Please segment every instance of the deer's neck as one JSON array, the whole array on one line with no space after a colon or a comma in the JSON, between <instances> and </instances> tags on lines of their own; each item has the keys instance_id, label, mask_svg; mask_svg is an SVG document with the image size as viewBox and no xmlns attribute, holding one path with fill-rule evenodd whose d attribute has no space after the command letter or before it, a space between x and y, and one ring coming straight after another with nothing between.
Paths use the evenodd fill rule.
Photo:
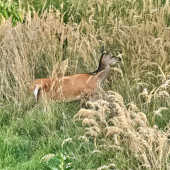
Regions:
<instances>
[{"instance_id":1,"label":"deer's neck","mask_svg":"<svg viewBox=\"0 0 170 170\"><path fill-rule=\"evenodd\" d=\"M105 62L105 58L104 60L101 56L101 58L98 69L93 73L96 74L97 78L99 84L102 84L106 78L109 72L110 66L107 62L106 60Z\"/></svg>"}]
</instances>

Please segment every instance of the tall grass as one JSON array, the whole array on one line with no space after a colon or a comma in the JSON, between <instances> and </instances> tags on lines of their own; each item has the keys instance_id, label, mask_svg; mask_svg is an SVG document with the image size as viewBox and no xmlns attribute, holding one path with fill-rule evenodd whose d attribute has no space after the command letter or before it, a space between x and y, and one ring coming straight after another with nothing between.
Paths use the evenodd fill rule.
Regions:
<instances>
[{"instance_id":1,"label":"tall grass","mask_svg":"<svg viewBox=\"0 0 170 170\"><path fill-rule=\"evenodd\" d=\"M74 159L73 164L75 169L97 169L108 168L113 162L118 169L167 169L169 165L169 153L165 149L169 147L168 138L169 123L170 117L169 107L170 79L169 75L170 67L169 20L170 5L168 0L163 3L160 0L154 1L105 0L96 1L92 0L82 1L69 1L59 4L60 8L57 9L51 6L47 9L41 10L41 13L28 5L24 23L19 23L13 28L10 19L0 26L0 102L1 126L2 130L0 136L1 148L0 163L1 169L10 168L19 169L23 168L28 169L38 169L42 168L40 161L43 156L50 153L55 154L67 152L65 153ZM98 136L98 130L89 128L86 134L96 131L92 136L96 139L84 137L84 128L81 124L73 121L73 116L77 113L80 108L80 102L70 103L55 103L39 108L35 103L33 96L29 91L30 84L37 78L50 77L56 77L78 73L94 71L98 66L100 55L100 49L102 45L113 54L122 58L122 62L115 68L111 68L110 73L103 87L104 91L115 91L120 95L113 97L118 99L121 98L121 102L113 105L109 113L101 112L114 120L118 120L114 126L119 129L121 133L115 132L116 136L109 131L110 125L106 126L102 124L97 125L99 122L91 117L91 123L86 122L89 114L84 115L84 124L91 125L100 126L102 133ZM119 120L119 112L133 124L125 127L125 122ZM116 142L117 139L117 143L115 147L110 148L107 144ZM92 116L94 111L97 115L99 111L94 109L88 113ZM66 145L62 146L62 144L67 138L71 140ZM132 146L134 145L133 138L136 142L136 154ZM107 145L104 149L100 148L101 141L104 142L103 146ZM163 138L163 143L155 141ZM69 8L64 9L66 4L69 3ZM67 11L67 22L65 19L65 11ZM107 96L103 102L109 102ZM145 131L140 131L145 124ZM100 104L96 107L106 107ZM149 137L145 134L152 132ZM140 124L143 119L143 124Z\"/></svg>"},{"instance_id":2,"label":"tall grass","mask_svg":"<svg viewBox=\"0 0 170 170\"><path fill-rule=\"evenodd\" d=\"M110 151L118 151L123 150L126 148L128 153L129 153L137 159L139 163L139 169L142 169L142 167L150 169L169 169L169 160L170 152L169 145L168 141L169 131L164 132L159 130L156 125L152 128L148 126L148 121L146 115L142 112L140 112L136 106L132 103L129 104L129 109L127 109L123 101L122 96L113 92L109 92L108 94L104 94L107 96L105 100L99 100L95 102L89 102L86 104L90 105L91 109L82 109L73 117L77 121L82 121L83 126L86 126L85 132L85 136L89 136L89 137L94 139L94 143L100 148L104 148Z\"/></svg>"}]
</instances>

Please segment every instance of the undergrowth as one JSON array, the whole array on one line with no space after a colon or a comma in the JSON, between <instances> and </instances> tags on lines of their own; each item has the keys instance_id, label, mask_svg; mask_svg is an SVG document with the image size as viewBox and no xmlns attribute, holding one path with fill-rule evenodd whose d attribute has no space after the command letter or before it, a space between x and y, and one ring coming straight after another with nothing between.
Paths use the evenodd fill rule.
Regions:
<instances>
[{"instance_id":1,"label":"undergrowth","mask_svg":"<svg viewBox=\"0 0 170 170\"><path fill-rule=\"evenodd\" d=\"M170 9L169 0L164 1L126 0L101 0L97 1L91 0L84 1L80 0L69 0L56 3L42 1L38 3L31 1L29 6L26 1L18 1L20 8L24 8L24 23L18 23L14 28L10 18L0 25L0 125L0 169L43 169L44 167L41 161L44 156L49 154L56 155L61 154L69 156L74 169L169 169L169 148L170 92L170 61L169 16ZM114 92L111 98L117 98L114 103L107 100L109 95L101 100L105 105L101 103L89 110L82 110L81 102L63 103L52 103L43 107L36 105L35 100L29 89L31 83L36 79L46 77L58 77L72 74L93 72L98 66L100 55L102 45L114 55L122 58L122 62L116 67L111 69L108 77L104 84L103 89L117 92L117 97ZM81 122L73 120L74 115L82 113L87 113L82 120L88 127L82 126ZM92 117L94 113L98 115L102 109L107 108L111 103L111 108L103 112L104 123L100 118ZM88 123L89 114L92 120ZM91 103L94 107L96 103Z\"/></svg>"}]
</instances>

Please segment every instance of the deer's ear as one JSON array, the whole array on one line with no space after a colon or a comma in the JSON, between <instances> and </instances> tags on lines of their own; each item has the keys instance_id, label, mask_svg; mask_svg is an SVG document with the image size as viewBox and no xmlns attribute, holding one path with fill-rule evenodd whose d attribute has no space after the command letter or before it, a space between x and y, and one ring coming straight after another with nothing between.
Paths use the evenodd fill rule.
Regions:
<instances>
[{"instance_id":1,"label":"deer's ear","mask_svg":"<svg viewBox=\"0 0 170 170\"><path fill-rule=\"evenodd\" d=\"M101 53L104 53L104 46L102 46L101 51Z\"/></svg>"}]
</instances>

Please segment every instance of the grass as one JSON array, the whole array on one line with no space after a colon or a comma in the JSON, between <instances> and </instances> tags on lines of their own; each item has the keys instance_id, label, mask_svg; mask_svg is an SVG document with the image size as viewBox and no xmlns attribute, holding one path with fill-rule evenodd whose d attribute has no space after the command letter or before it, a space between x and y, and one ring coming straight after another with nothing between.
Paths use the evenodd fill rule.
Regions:
<instances>
[{"instance_id":1,"label":"grass","mask_svg":"<svg viewBox=\"0 0 170 170\"><path fill-rule=\"evenodd\" d=\"M1 160L0 167L2 169L43 169L44 167L40 161L44 155L51 153L55 154L60 153L65 153L72 158L72 162L74 166L74 169L94 169L103 165L107 163L109 159L115 157L117 162L120 162L122 160L131 165L131 160L123 160L125 159L123 151L117 154L116 156L113 152L108 155L108 152L103 150L99 152L95 147L92 141L91 142L80 137L84 135L84 128L79 126L73 122L72 118L78 111L80 107L80 102L65 104L55 104L49 107L46 111L38 109L35 107L27 109L23 108L15 108L10 102L8 105L4 105L0 110L1 116L0 150L1 150L0 159ZM125 169L125 165L120 165L121 169ZM68 137L72 139L67 142ZM64 139L67 141L63 143Z\"/></svg>"},{"instance_id":2,"label":"grass","mask_svg":"<svg viewBox=\"0 0 170 170\"><path fill-rule=\"evenodd\" d=\"M16 108L6 109L5 107L1 108L1 128L2 126L1 133L1 155L0 159L3 160L1 165L1 169L4 169L8 167L12 169L21 168L25 167L28 162L27 169L32 169L33 165L29 167L30 163L34 164L35 168L39 166L41 158L46 154L51 153L56 153L60 151L70 149L71 149L73 153L73 145L66 147L66 149L62 148L62 142L69 137L76 137L77 133L81 135L81 129L77 127L72 121L73 120L68 118L72 115L66 115L69 109L73 109L76 111L71 113L73 114L77 112L77 105L69 104L68 109L63 105L59 104L60 106L56 105L50 108L50 112L45 111L41 111L38 109L34 108L27 111L22 108ZM4 110L8 110L8 112L3 112ZM73 131L69 129L76 129Z\"/></svg>"},{"instance_id":3,"label":"grass","mask_svg":"<svg viewBox=\"0 0 170 170\"><path fill-rule=\"evenodd\" d=\"M45 1L29 1L32 8L28 6L26 1L17 1L20 7L26 9L24 23L19 23L14 27L12 27L11 20L7 20L5 24L0 24L0 134L0 169L48 169L42 162L42 158L50 153L56 155L61 153L70 157L74 169L105 169L109 169L109 164L115 164L114 169L168 169L170 161L169 158L169 151L164 149L169 145L169 133L170 107L169 103L170 89L170 61L169 57L170 53L169 38L169 14L170 8L169 1L146 1L142 0L138 1L119 0L97 1L90 0L84 1L79 0L73 1L51 1L47 0L44 7ZM99 119L89 120L89 122L96 122L100 128L100 132L96 137L87 130L93 127L92 124L82 124L81 120L87 121L88 114L79 121L75 121L74 117L82 108L80 101L68 103L53 103L43 106L37 106L33 97L28 90L31 83L36 79L44 77L56 77L60 76L86 72L91 72L97 69L100 56L100 50L103 45L113 54L122 58L122 62L114 68L111 68L109 75L104 85L103 89L117 92L119 96L112 95L116 104L110 113L106 112L106 126L101 126ZM111 124L108 122L112 116L114 121L122 120L114 111L118 109L117 114L122 108L127 108L127 112L131 117L127 120L134 122L126 126L119 124ZM142 123L137 124L140 112L146 115L146 122L144 130L149 134L139 131L142 127ZM113 128L117 127L121 129L121 133L117 135L117 145L115 133L108 137L107 131L109 127ZM137 157L132 148L138 144L138 148L142 148ZM110 145L116 145L115 149L108 147ZM96 112L92 107L90 113ZM125 114L124 110L121 110L120 114ZM162 134L166 142L162 139L160 134ZM132 136L137 141L133 143ZM147 148L142 141L145 141ZM129 134L129 129L133 132ZM104 147L100 147L102 142ZM152 150L148 149L150 147L154 148ZM106 96L105 102L108 101ZM126 118L123 121L127 122ZM98 107L103 106L99 104Z\"/></svg>"}]
</instances>

